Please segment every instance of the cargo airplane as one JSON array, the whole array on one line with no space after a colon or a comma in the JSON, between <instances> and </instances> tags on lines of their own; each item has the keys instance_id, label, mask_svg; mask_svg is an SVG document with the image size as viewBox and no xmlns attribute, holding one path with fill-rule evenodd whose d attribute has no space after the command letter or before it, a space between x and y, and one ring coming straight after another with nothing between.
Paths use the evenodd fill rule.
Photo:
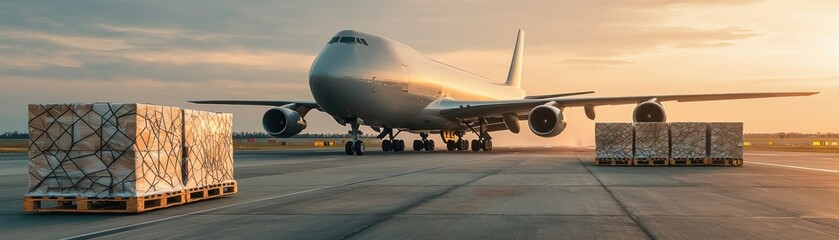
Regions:
<instances>
[{"instance_id":1,"label":"cargo airplane","mask_svg":"<svg viewBox=\"0 0 839 240\"><path fill-rule=\"evenodd\" d=\"M592 92L579 92L544 95L527 95L521 87L524 32L518 31L510 68L505 83L497 82L432 59L401 43L384 37L352 30L343 30L332 37L313 62L309 74L309 86L315 101L208 100L190 102L202 104L258 105L275 107L263 114L262 123L266 132L275 137L283 138L292 137L306 128L305 115L313 109L329 113L340 125L350 124L352 140L345 144L345 154L364 155L364 143L358 137L363 133L358 129L363 125L371 127L382 141L382 150L399 152L405 149L404 141L396 138L400 132L418 133L422 139L413 141L413 151L434 151L435 141L429 138L429 134L440 134L448 150L489 151L493 148L490 132L497 131L521 132L520 121L526 121L531 132L540 137L553 137L561 133L567 125L563 110L570 107L583 107L588 118L595 120L595 107L603 105L637 104L631 116L635 122L666 122L665 110L661 102L670 101L682 102L814 95L818 92L778 92L602 97L578 97ZM470 131L477 137L471 143L463 138Z\"/></svg>"}]
</instances>

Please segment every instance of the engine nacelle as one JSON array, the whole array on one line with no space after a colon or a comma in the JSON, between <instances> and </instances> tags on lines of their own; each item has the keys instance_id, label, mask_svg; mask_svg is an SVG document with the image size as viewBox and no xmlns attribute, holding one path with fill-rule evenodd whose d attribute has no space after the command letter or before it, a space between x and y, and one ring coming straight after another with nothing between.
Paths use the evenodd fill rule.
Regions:
<instances>
[{"instance_id":1,"label":"engine nacelle","mask_svg":"<svg viewBox=\"0 0 839 240\"><path fill-rule=\"evenodd\" d=\"M661 104L657 102L653 99L645 102L643 102L637 105L633 112L633 122L666 122L666 114L664 108Z\"/></svg>"},{"instance_id":2,"label":"engine nacelle","mask_svg":"<svg viewBox=\"0 0 839 240\"><path fill-rule=\"evenodd\" d=\"M558 108L552 105L541 105L534 108L530 111L528 122L531 131L538 136L543 137L553 137L559 135L565 128L567 124L564 118L562 111Z\"/></svg>"},{"instance_id":3,"label":"engine nacelle","mask_svg":"<svg viewBox=\"0 0 839 240\"><path fill-rule=\"evenodd\" d=\"M267 133L274 137L283 138L291 137L299 133L306 128L307 124L306 122L298 112L287 108L279 107L281 108L274 108L269 110L264 114L262 119L263 127Z\"/></svg>"}]
</instances>

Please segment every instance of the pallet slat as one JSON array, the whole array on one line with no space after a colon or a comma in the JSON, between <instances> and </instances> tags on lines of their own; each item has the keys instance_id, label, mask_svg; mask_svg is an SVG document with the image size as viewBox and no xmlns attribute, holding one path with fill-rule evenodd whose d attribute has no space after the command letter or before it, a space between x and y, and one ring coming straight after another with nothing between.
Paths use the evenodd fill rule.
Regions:
<instances>
[{"instance_id":1,"label":"pallet slat","mask_svg":"<svg viewBox=\"0 0 839 240\"><path fill-rule=\"evenodd\" d=\"M236 182L225 183L202 187L192 188L185 191L177 191L141 197L107 197L103 198L81 197L75 197L27 196L24 197L24 211L29 212L69 212L92 213L138 213L152 210L165 208L208 199L234 194L238 192L238 187ZM201 195L192 195L197 193Z\"/></svg>"}]
</instances>

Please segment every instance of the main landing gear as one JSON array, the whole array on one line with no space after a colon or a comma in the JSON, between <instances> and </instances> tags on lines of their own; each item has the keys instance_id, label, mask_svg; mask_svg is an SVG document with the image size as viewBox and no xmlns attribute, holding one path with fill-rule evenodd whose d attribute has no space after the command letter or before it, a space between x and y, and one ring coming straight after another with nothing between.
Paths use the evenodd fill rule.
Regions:
<instances>
[{"instance_id":1,"label":"main landing gear","mask_svg":"<svg viewBox=\"0 0 839 240\"><path fill-rule=\"evenodd\" d=\"M433 151L435 147L434 141L429 139L428 138L428 134L426 133L420 133L421 140L414 140L413 143L413 150L416 151L423 151L421 150L429 151Z\"/></svg>"},{"instance_id":2,"label":"main landing gear","mask_svg":"<svg viewBox=\"0 0 839 240\"><path fill-rule=\"evenodd\" d=\"M364 155L365 148L364 146L364 142L359 139L360 135L363 134L359 129L359 123L353 119L352 121L348 121L351 125L351 129L348 133L352 136L352 140L346 142L345 149L345 153L348 155Z\"/></svg>"},{"instance_id":3,"label":"main landing gear","mask_svg":"<svg viewBox=\"0 0 839 240\"><path fill-rule=\"evenodd\" d=\"M395 135L392 128L384 128L381 132L377 137L382 139L382 150L385 152L392 151L396 152L400 152L405 150L405 141L400 139L395 139L396 137L402 131L397 131ZM427 133L420 133L422 140L414 140L412 146L414 151L420 151L424 150L429 151L434 151L434 140L427 139L428 135Z\"/></svg>"},{"instance_id":4,"label":"main landing gear","mask_svg":"<svg viewBox=\"0 0 839 240\"><path fill-rule=\"evenodd\" d=\"M405 150L405 144L404 140L394 138L402 131L398 131L395 135L392 128L385 128L377 137L383 139L382 144L382 150L385 152L392 151L396 152L400 152ZM384 139L386 137L389 139Z\"/></svg>"},{"instance_id":5,"label":"main landing gear","mask_svg":"<svg viewBox=\"0 0 839 240\"><path fill-rule=\"evenodd\" d=\"M471 140L471 144L468 140L462 139L466 132L460 131L456 131L455 134L458 138L455 140L448 140L446 143L448 151L456 151L469 150L471 145L471 150L474 152L482 151L492 151L493 147L491 137L485 129L483 122L483 119L481 119L479 124L481 124L477 132L471 125L466 124L472 131L478 135L478 139Z\"/></svg>"}]
</instances>

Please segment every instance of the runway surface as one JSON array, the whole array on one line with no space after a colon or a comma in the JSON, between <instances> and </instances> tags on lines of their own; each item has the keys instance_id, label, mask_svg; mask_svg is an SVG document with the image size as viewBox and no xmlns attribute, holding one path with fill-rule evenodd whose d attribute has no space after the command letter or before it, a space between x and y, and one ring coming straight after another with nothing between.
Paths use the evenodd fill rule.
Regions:
<instances>
[{"instance_id":1,"label":"runway surface","mask_svg":"<svg viewBox=\"0 0 839 240\"><path fill-rule=\"evenodd\" d=\"M345 156L341 150L312 150L235 153L235 174L241 188L237 195L133 215L95 214L35 214L22 212L22 198L27 185L26 155L0 155L0 239L82 238L135 239L227 238L244 239L565 239L835 239L839 238L839 154L759 152L747 153L744 167L594 167L591 151L559 148L497 149L492 153L405 152L401 153L370 152L365 156Z\"/></svg>"}]
</instances>

